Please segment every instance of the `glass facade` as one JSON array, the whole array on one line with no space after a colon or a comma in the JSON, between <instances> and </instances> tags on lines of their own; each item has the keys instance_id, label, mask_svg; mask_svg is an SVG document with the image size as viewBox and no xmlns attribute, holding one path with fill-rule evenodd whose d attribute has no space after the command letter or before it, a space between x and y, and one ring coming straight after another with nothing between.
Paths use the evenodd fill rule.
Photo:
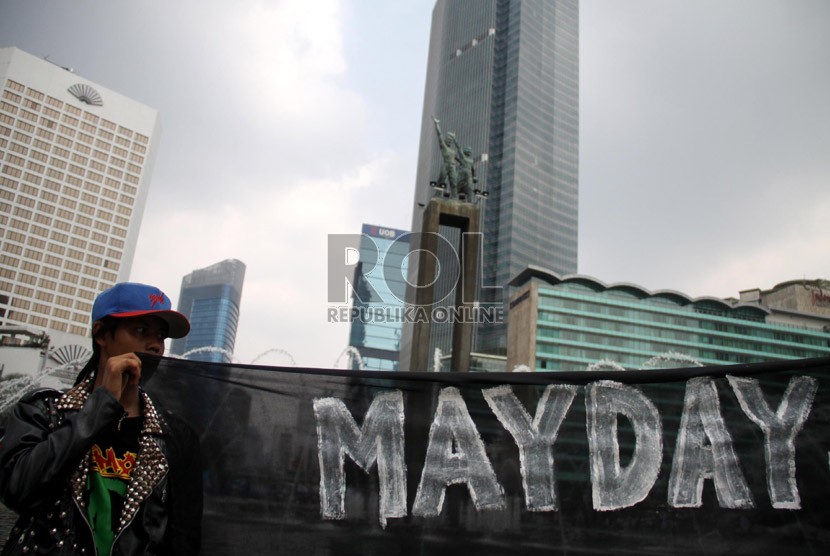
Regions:
<instances>
[{"instance_id":1,"label":"glass facade","mask_svg":"<svg viewBox=\"0 0 830 556\"><path fill-rule=\"evenodd\" d=\"M471 146L476 160L477 185L490 193L482 208L484 239L480 299L483 304L504 301L492 286L504 286L527 265L537 265L565 274L577 272L578 183L578 0L437 0L433 13L415 196L415 207L425 204L434 193L428 183L439 175L441 159L432 117L440 119L443 132L455 132L461 144ZM506 324L482 324L476 333L475 350L503 355L506 350ZM451 345L451 330L433 326L431 346L447 353ZM413 231L420 231L422 212L416 207L413 218ZM403 350L408 353L409 332L403 338Z\"/></svg>"},{"instance_id":2,"label":"glass facade","mask_svg":"<svg viewBox=\"0 0 830 556\"><path fill-rule=\"evenodd\" d=\"M691 299L677 292L651 293L634 286L608 287L586 278L564 280L556 285L539 284L536 314L536 370L561 371L578 371L600 363L630 369L749 363L826 356L830 355L830 333L817 329L771 323L768 319L770 311L761 305L735 304L712 298Z\"/></svg>"},{"instance_id":3,"label":"glass facade","mask_svg":"<svg viewBox=\"0 0 830 556\"><path fill-rule=\"evenodd\" d=\"M360 250L353 283L353 308L357 310L357 315L352 321L349 344L358 351L365 370L398 370L398 363L402 324L403 294L405 290L405 278L408 268L409 232L363 224ZM351 364L354 369L360 368L360 362L354 357Z\"/></svg>"},{"instance_id":4,"label":"glass facade","mask_svg":"<svg viewBox=\"0 0 830 556\"><path fill-rule=\"evenodd\" d=\"M184 356L188 359L209 362L231 362L240 312L240 303L245 271L245 265L241 261L230 259L202 269L196 270L183 278L177 310L187 316L191 324L191 331L186 337L172 341L170 352L174 355Z\"/></svg>"}]
</instances>

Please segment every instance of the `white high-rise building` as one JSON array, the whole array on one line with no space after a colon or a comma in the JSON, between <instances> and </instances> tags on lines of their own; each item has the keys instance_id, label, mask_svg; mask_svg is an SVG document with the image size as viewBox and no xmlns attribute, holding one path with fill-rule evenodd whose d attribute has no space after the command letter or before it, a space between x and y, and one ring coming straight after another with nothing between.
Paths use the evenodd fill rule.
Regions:
<instances>
[{"instance_id":1,"label":"white high-rise building","mask_svg":"<svg viewBox=\"0 0 830 556\"><path fill-rule=\"evenodd\" d=\"M0 49L0 274L0 330L18 328L47 332L51 340L48 355L59 364L90 348L90 316L93 300L99 292L129 277L150 179L159 132L157 111L85 79L69 70L12 47Z\"/></svg>"}]
</instances>

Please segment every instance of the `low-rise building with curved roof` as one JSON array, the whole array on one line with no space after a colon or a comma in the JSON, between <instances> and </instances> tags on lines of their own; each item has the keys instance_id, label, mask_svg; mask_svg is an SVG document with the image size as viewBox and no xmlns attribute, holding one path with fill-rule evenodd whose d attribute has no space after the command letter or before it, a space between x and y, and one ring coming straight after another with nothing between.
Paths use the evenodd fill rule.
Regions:
<instances>
[{"instance_id":1,"label":"low-rise building with curved roof","mask_svg":"<svg viewBox=\"0 0 830 556\"><path fill-rule=\"evenodd\" d=\"M708 365L750 363L826 356L830 356L830 302L826 313L806 310L804 303L830 301L830 288L804 281L788 282L769 291L742 295L740 299L724 299L713 297L692 297L674 290L650 291L639 285L628 283L607 284L593 277L582 275L561 275L543 268L530 266L509 283L518 289L509 302L507 370L523 365L538 371L584 370L601 362L631 369L689 366L693 363ZM802 304L790 307L795 301L783 303L791 297ZM811 292L792 291L792 288L807 288Z\"/></svg>"}]
</instances>

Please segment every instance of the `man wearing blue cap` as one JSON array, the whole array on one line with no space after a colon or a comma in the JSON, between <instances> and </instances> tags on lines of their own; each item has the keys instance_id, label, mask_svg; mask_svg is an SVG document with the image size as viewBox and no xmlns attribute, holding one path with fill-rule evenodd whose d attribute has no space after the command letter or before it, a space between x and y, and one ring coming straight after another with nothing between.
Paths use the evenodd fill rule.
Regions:
<instances>
[{"instance_id":1,"label":"man wearing blue cap","mask_svg":"<svg viewBox=\"0 0 830 556\"><path fill-rule=\"evenodd\" d=\"M199 553L202 503L200 444L191 429L171 413L161 411L139 387L142 363L136 352L163 355L166 337L179 338L189 333L189 324L185 316L171 309L170 299L157 288L138 283L120 283L98 295L92 310L93 356L78 376L75 386L66 393L45 389L29 394L15 407L8 420L6 434L0 446L0 498L10 508L21 514L1 555L34 554L71 554L126 555L149 554L185 555Z\"/></svg>"}]
</instances>

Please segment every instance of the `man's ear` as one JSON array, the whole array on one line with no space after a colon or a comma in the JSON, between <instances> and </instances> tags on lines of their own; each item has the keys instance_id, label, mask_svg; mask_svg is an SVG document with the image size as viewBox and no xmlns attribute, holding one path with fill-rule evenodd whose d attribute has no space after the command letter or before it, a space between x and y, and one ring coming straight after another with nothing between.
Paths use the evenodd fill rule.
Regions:
<instances>
[{"instance_id":1,"label":"man's ear","mask_svg":"<svg viewBox=\"0 0 830 556\"><path fill-rule=\"evenodd\" d=\"M103 325L100 321L96 321L92 327L92 334L94 342L101 348L106 342L102 334L99 334Z\"/></svg>"}]
</instances>

